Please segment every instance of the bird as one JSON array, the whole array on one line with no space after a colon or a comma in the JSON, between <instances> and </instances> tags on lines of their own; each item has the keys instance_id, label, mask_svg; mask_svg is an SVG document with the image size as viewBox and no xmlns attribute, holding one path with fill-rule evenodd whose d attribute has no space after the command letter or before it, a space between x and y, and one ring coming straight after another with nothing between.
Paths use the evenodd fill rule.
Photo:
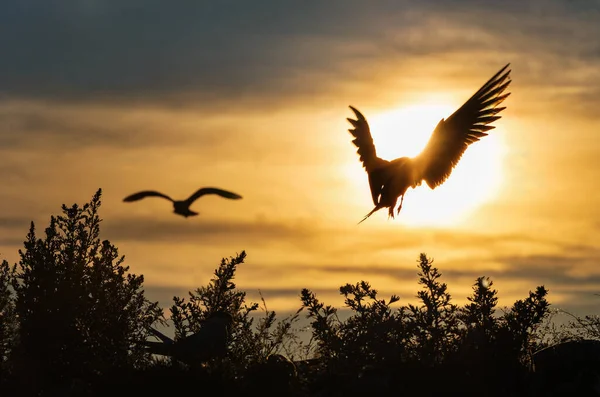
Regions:
<instances>
[{"instance_id":1,"label":"bird","mask_svg":"<svg viewBox=\"0 0 600 397\"><path fill-rule=\"evenodd\" d=\"M498 114L507 107L498 107L511 93L504 93L511 82L509 64L502 68L457 110L447 118L439 121L425 147L420 154L414 157L402 157L389 161L378 157L368 122L362 113L353 106L349 106L357 119L346 118L353 127L348 130L354 138L352 142L358 148L357 153L368 176L369 185L374 207L358 224L364 221L381 208L389 208L389 218L394 218L394 209L400 197L400 203L395 214L399 215L407 189L421 186L423 180L433 190L447 180L469 145L488 135L487 131L494 129L491 123L501 118Z\"/></svg>"},{"instance_id":2,"label":"bird","mask_svg":"<svg viewBox=\"0 0 600 397\"><path fill-rule=\"evenodd\" d=\"M535 395L543 395L547 396L554 395L600 395L600 341L591 339L581 339L577 340L570 340L545 347L533 353L531 357L533 363L532 384Z\"/></svg>"},{"instance_id":3,"label":"bird","mask_svg":"<svg viewBox=\"0 0 600 397\"><path fill-rule=\"evenodd\" d=\"M199 331L175 341L150 326L149 330L151 334L161 340L161 342L147 341L143 341L142 344L148 353L173 357L177 360L187 364L191 364L204 362L216 357L221 357L226 354L228 338L233 321L233 317L228 313L224 311L217 311L208 316L205 320L201 321L201 327Z\"/></svg>"},{"instance_id":4,"label":"bird","mask_svg":"<svg viewBox=\"0 0 600 397\"><path fill-rule=\"evenodd\" d=\"M133 202L149 197L159 197L164 198L172 202L174 208L173 212L186 218L192 216L198 215L198 213L190 210L190 207L193 202L199 198L205 195L215 194L221 197L229 199L241 199L242 196L232 192L212 187L205 187L199 189L193 194L185 200L174 200L170 197L162 193L155 191L143 191L130 195L122 200L125 202Z\"/></svg>"}]
</instances>

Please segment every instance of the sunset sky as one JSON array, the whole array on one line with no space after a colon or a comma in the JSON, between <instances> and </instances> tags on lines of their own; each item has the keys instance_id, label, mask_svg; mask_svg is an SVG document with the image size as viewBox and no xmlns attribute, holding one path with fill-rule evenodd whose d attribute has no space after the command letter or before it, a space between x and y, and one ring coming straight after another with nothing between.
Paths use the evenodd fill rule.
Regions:
<instances>
[{"instance_id":1,"label":"sunset sky","mask_svg":"<svg viewBox=\"0 0 600 397\"><path fill-rule=\"evenodd\" d=\"M221 259L245 250L249 257L237 274L236 283L256 301L260 288L271 310L287 311L299 308L299 291L306 286L329 304L342 306L338 286L367 279L385 298L398 293L402 303L414 303L417 290L416 260L422 251L433 257L457 303L464 303L477 276L490 275L499 291L500 305L509 305L543 283L550 291L550 303L578 314L600 313L600 245L600 119L600 2L596 0L477 1L239 0L161 2L156 0L76 1L7 0L0 7L0 139L2 187L0 191L0 257L15 262L32 219L41 233L62 204L87 203L98 188L103 188L102 236L119 247L133 273L144 274L148 297L167 307L173 297L207 283ZM372 208L367 178L348 133L351 104L367 117L380 155L387 159L418 154L441 118L448 116L509 61L513 72L506 108L491 135L470 146L447 182L433 191L424 185L407 192L400 217L389 221L385 210L356 225ZM124 197L139 190L156 189L181 200L202 186L217 186L243 195L239 202L204 196L191 207L201 215L187 219L174 215L170 203L153 197L136 203L122 203Z\"/></svg>"}]
</instances>

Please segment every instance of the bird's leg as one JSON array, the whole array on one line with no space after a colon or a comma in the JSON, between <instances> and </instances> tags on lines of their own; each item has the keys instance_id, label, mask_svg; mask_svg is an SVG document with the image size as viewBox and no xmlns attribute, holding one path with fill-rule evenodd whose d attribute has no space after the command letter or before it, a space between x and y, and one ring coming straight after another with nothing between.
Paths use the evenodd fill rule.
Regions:
<instances>
[{"instance_id":1,"label":"bird's leg","mask_svg":"<svg viewBox=\"0 0 600 397\"><path fill-rule=\"evenodd\" d=\"M399 207L397 209L397 214L398 216L400 212L402 207L404 195L401 196L401 201Z\"/></svg>"},{"instance_id":2,"label":"bird's leg","mask_svg":"<svg viewBox=\"0 0 600 397\"><path fill-rule=\"evenodd\" d=\"M389 220L391 216L392 219L396 218L394 216L394 208L396 204L397 200L396 198L392 203L390 203L388 215L388 220Z\"/></svg>"}]
</instances>

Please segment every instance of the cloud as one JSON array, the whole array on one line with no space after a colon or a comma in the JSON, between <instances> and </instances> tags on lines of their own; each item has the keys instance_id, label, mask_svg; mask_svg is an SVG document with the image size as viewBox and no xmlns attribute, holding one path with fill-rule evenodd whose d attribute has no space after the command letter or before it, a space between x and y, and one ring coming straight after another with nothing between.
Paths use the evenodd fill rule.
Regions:
<instances>
[{"instance_id":1,"label":"cloud","mask_svg":"<svg viewBox=\"0 0 600 397\"><path fill-rule=\"evenodd\" d=\"M424 70L430 69L446 55L453 54L464 60L486 53L479 63L521 56L525 78L545 85L562 81L569 73L538 73L574 65L572 58L598 59L598 49L585 39L598 33L594 18L598 8L580 2L560 1L505 2L485 5L469 0L454 2L435 0L416 3L405 1L381 1L375 6L356 0L321 2L263 1L260 6L247 1L199 2L185 1L168 7L160 1L78 2L11 1L4 5L0 18L0 36L12 38L2 43L4 63L0 64L0 85L6 98L60 98L73 100L146 102L151 101L182 104L187 102L252 99L259 100L267 96L279 103L283 96L324 94L341 85L372 78L378 64L387 65L408 84L415 77L406 74L418 61ZM553 52L554 64L538 58L542 51ZM458 60L450 70L464 69L464 64Z\"/></svg>"},{"instance_id":2,"label":"cloud","mask_svg":"<svg viewBox=\"0 0 600 397\"><path fill-rule=\"evenodd\" d=\"M359 36L377 30L376 24L364 22L378 16L363 12L364 8L349 4L304 3L299 8L297 3L270 1L257 8L256 4L240 1L228 1L217 3L187 1L171 7L157 1L131 1L120 3L106 3L93 8L62 1L52 7L40 1L20 2L13 1L3 6L0 33L3 37L19 37L6 42L4 52L10 61L0 66L1 84L7 94L76 97L82 95L125 95L133 93L140 97L192 90L202 92L221 90L231 95L261 91L264 85L286 85L286 79L298 66L307 69L334 56L323 51L313 51L320 46L310 38Z\"/></svg>"},{"instance_id":3,"label":"cloud","mask_svg":"<svg viewBox=\"0 0 600 397\"><path fill-rule=\"evenodd\" d=\"M600 250L591 247L578 253L546 254L503 254L502 250L496 249L491 256L470 255L467 250L459 259L449 259L440 257L440 262L434 260L434 265L441 271L443 282L447 282L453 287L458 287L457 283L463 283L465 279L475 279L480 276L487 276L505 285L518 281L522 285L530 285L530 290L541 284L561 295L569 295L585 289L592 291L600 290L600 273L594 271L600 261ZM407 267L405 263L388 264L375 261L351 265L333 262L314 265L286 264L284 269L286 273L292 274L310 270L322 273L324 278L335 275L351 275L367 281L374 278L395 280L402 283L417 284L417 265ZM252 268L261 268L257 264ZM357 282L357 279L345 282ZM273 269L276 272L284 270ZM434 258L436 255L427 255Z\"/></svg>"},{"instance_id":4,"label":"cloud","mask_svg":"<svg viewBox=\"0 0 600 397\"><path fill-rule=\"evenodd\" d=\"M591 286L600 286L600 273L594 271L600 261L600 250L594 249L582 254L576 253L561 255L533 255L511 256L499 256L496 260L507 265L506 269L490 273L490 275L510 279L530 280L534 282L551 285L560 290L573 291Z\"/></svg>"},{"instance_id":5,"label":"cloud","mask_svg":"<svg viewBox=\"0 0 600 397\"><path fill-rule=\"evenodd\" d=\"M451 290L459 288L462 293L452 293L456 302L463 302L466 296L471 293L470 288L476 278L482 275L491 277L495 282L494 287L498 289L502 307L506 305L510 306L517 299L527 298L527 289L532 291L539 285L544 285L551 291L548 298L553 306L581 313L589 314L598 312L598 298L594 293L600 292L591 286L600 284L598 276L581 278L569 276L567 268L579 262L565 257L532 257L505 258L511 268L506 271L491 272L465 271L458 271L453 267L440 269L442 276L442 282L447 282ZM283 288L275 287L257 288L239 285L239 289L247 293L247 301L260 302L260 293L264 297L268 307L289 310L300 307L300 290L306 286L321 300L328 304L335 304L339 309L344 309L338 287L332 288L312 288L308 285L295 288ZM379 266L368 266L363 269L364 280L369 281L370 276L384 275L394 277L408 284L391 290L381 291L382 286L372 282L373 287L380 291L380 297L387 299L389 293L400 293L401 303L415 302L415 294L418 289L416 269L396 269ZM188 297L187 292L196 288L168 288L151 286L146 288L150 297L170 305L172 296ZM357 274L357 269L343 266L319 266L325 278L328 273ZM528 286L517 290L510 285L510 280L519 280ZM301 268L285 266L288 272L302 271ZM466 285L463 280L465 276L472 278ZM346 280L352 284L360 280ZM582 283L587 284L584 289Z\"/></svg>"},{"instance_id":6,"label":"cloud","mask_svg":"<svg viewBox=\"0 0 600 397\"><path fill-rule=\"evenodd\" d=\"M600 261L600 251L593 246L563 242L559 240L524 234L498 234L448 230L407 229L401 233L392 233L385 227L360 228L336 226L326 223L315 223L308 220L270 220L266 218L215 219L209 216L197 222L186 221L173 215L173 219L149 217L121 217L116 215L102 222L102 235L118 245L145 244L159 244L172 247L175 251L184 246L230 249L225 247L241 247L250 253L249 279L285 279L292 275L303 275L308 271L336 275L350 275L368 280L372 277L412 283L416 276L416 260L420 251L425 251L430 257L439 258L440 271L450 279L474 278L483 274L496 278L564 286L600 283L600 274L593 276L593 263ZM21 245L32 218L17 216L0 217L0 228L7 244ZM166 266L149 261L143 268L151 272L162 271ZM48 221L46 217L36 220L37 231L41 231ZM233 252L221 252L225 257ZM22 236L18 241L12 236ZM468 263L478 263L472 268Z\"/></svg>"},{"instance_id":7,"label":"cloud","mask_svg":"<svg viewBox=\"0 0 600 397\"><path fill-rule=\"evenodd\" d=\"M335 226L327 222L305 218L281 218L276 221L260 215L254 218L221 219L205 218L200 222L189 222L174 216L172 220L158 219L154 217L117 217L104 221L103 231L113 239L123 241L152 242L193 243L211 245L223 240L255 246L268 241L287 241L301 247L310 247L332 257L344 258L367 252L374 255L391 250L417 250L426 245L455 250L483 249L491 254L512 247L528 246L532 250L552 250L585 249L586 245L575 245L548 238L515 233L501 234L475 232L445 229L424 229L407 228L402 232L392 233L388 227L357 227L353 224Z\"/></svg>"},{"instance_id":8,"label":"cloud","mask_svg":"<svg viewBox=\"0 0 600 397\"><path fill-rule=\"evenodd\" d=\"M59 148L64 151L84 147L102 147L130 149L142 149L150 147L171 147L184 145L192 142L197 145L211 146L223 141L227 134L216 129L215 118L199 124L197 115L184 114L174 111L167 112L156 109L145 109L90 106L69 106L39 102L9 102L0 103L0 145L4 148L10 147L12 151L19 148L38 149Z\"/></svg>"},{"instance_id":9,"label":"cloud","mask_svg":"<svg viewBox=\"0 0 600 397\"><path fill-rule=\"evenodd\" d=\"M251 221L205 220L202 222L184 222L181 218L170 221L153 218L134 218L124 219L120 218L114 220L106 221L103 228L105 234L112 239L122 241L164 242L179 243L196 243L200 245L212 245L225 241L229 243L245 244L255 247L275 242L287 241L291 242L308 241L312 240L312 234L310 229L304 225L291 223L264 221Z\"/></svg>"},{"instance_id":10,"label":"cloud","mask_svg":"<svg viewBox=\"0 0 600 397\"><path fill-rule=\"evenodd\" d=\"M32 221L35 222L37 236L39 238L43 237L44 230L49 221L49 216L44 216L43 220L45 224L42 226L36 221L42 217L29 217L17 215L0 216L0 246L13 249L23 249L23 245L30 227ZM1 250L2 260L4 256L13 257L12 255L7 255L7 250Z\"/></svg>"},{"instance_id":11,"label":"cloud","mask_svg":"<svg viewBox=\"0 0 600 397\"><path fill-rule=\"evenodd\" d=\"M8 229L21 228L26 225L27 226L31 223L31 219L25 217L19 216L4 216L0 218L0 229Z\"/></svg>"},{"instance_id":12,"label":"cloud","mask_svg":"<svg viewBox=\"0 0 600 397\"><path fill-rule=\"evenodd\" d=\"M600 285L600 274L595 274L590 265L600 262L600 251L596 250L582 255L566 253L562 254L504 255L498 253L494 256L493 261L503 266L496 269L487 269L483 271L462 269L455 267L453 263L449 264L448 269L442 272L450 278L474 275L485 275L494 279L515 280L533 285L542 285L551 286L550 289L565 290L581 289L587 286Z\"/></svg>"},{"instance_id":13,"label":"cloud","mask_svg":"<svg viewBox=\"0 0 600 397\"><path fill-rule=\"evenodd\" d=\"M173 297L185 298L187 301L189 297L188 293L191 289L170 287L158 286L144 286L145 295L147 299L154 302L158 302L160 306L164 309L168 309L173 303Z\"/></svg>"},{"instance_id":14,"label":"cloud","mask_svg":"<svg viewBox=\"0 0 600 397\"><path fill-rule=\"evenodd\" d=\"M0 151L4 160L0 167L6 175L15 178L30 176L33 171L28 167L43 156L54 166L67 157L70 167L77 160L95 161L100 157L110 156L114 160L105 165L106 170L116 163L127 165L138 159L160 158L161 163L187 158L196 166L222 164L226 162L250 162L254 165L289 165L330 166L332 158L341 157L330 153L334 144L340 144L333 134L324 134L332 125L347 128L343 113L326 110L307 111L292 109L267 114L241 109L212 112L211 109L179 109L132 105L124 106L93 104L67 104L59 102L29 101L0 101ZM81 149L94 150L93 156L82 156ZM310 157L305 154L308 149L315 155Z\"/></svg>"},{"instance_id":15,"label":"cloud","mask_svg":"<svg viewBox=\"0 0 600 397\"><path fill-rule=\"evenodd\" d=\"M508 109L547 117L549 102L559 106L555 115L595 117L600 81L600 48L587 37L597 37L600 31L594 19L598 9L566 1L512 1L485 5L469 0L454 2L434 0L418 3L383 1L374 6L358 1L306 2L264 1L261 7L240 0L213 4L187 1L171 7L157 1L100 2L92 0L76 4L62 0L51 6L38 0L24 2L9 0L0 14L0 36L15 38L1 43L5 61L0 64L0 145L4 148L59 148L68 150L93 146L131 149L189 147L224 150L234 141L255 159L281 157L275 154L288 150L265 150L261 145L263 139L274 140L273 119L265 126L265 112L275 119L274 110L288 110L293 103L306 109L305 119L287 117L288 123L326 140L314 112L340 108L338 113L326 115L343 120L343 107L358 101L366 107L404 100L419 92L460 90L466 96L507 61L513 62L515 92ZM223 115L235 116L236 120L223 120Z\"/></svg>"}]
</instances>

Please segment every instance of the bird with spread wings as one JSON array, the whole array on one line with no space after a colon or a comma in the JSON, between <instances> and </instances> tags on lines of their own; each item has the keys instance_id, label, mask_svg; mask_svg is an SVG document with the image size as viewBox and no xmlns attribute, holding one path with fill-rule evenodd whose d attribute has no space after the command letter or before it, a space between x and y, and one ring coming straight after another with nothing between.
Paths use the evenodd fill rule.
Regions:
<instances>
[{"instance_id":1,"label":"bird with spread wings","mask_svg":"<svg viewBox=\"0 0 600 397\"><path fill-rule=\"evenodd\" d=\"M446 181L469 145L488 135L487 131L495 128L491 123L501 118L498 114L506 107L498 107L511 93L503 93L511 82L509 64L507 64L479 89L476 93L451 115L438 123L423 151L415 157L402 157L389 161L378 157L366 118L356 108L350 106L357 119L347 119L354 127L348 131L354 136L353 141L361 162L367 173L372 198L375 208L362 219L360 223L382 208L389 208L389 217L394 218L394 208L399 197L401 199L396 214L400 213L405 193L410 188L415 188L425 181L430 188L434 189Z\"/></svg>"},{"instance_id":2,"label":"bird with spread wings","mask_svg":"<svg viewBox=\"0 0 600 397\"><path fill-rule=\"evenodd\" d=\"M224 198L234 200L241 199L242 196L232 192L217 188L211 187L205 187L199 189L188 198L184 200L174 200L170 197L162 193L155 191L142 191L131 195L123 199L124 202L132 202L140 200L147 197L158 197L166 199L173 203L173 213L186 217L199 215L198 213L191 210L190 207L197 199L205 195L217 195Z\"/></svg>"}]
</instances>

